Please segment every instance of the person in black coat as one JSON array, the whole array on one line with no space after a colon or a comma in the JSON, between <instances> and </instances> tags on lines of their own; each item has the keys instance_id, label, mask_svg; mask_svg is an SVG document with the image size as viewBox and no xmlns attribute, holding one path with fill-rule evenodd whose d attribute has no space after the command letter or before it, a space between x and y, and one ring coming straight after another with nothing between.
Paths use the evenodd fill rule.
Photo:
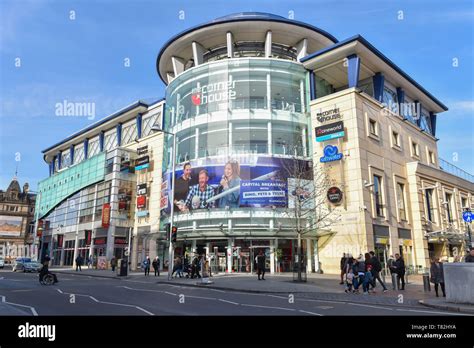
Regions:
<instances>
[{"instance_id":1,"label":"person in black coat","mask_svg":"<svg viewBox=\"0 0 474 348\"><path fill-rule=\"evenodd\" d=\"M380 272L382 271L382 267L380 262L378 258L375 256L375 252L373 251L368 252L371 256L370 263L372 266L372 270L371 272L373 276L374 282L374 287L376 284L377 279L382 286L385 293L387 290L386 286L380 277Z\"/></svg>"},{"instance_id":2,"label":"person in black coat","mask_svg":"<svg viewBox=\"0 0 474 348\"><path fill-rule=\"evenodd\" d=\"M155 256L157 257L153 260L152 265L154 270L155 276L160 276L160 269L159 271L160 265L160 260L158 256Z\"/></svg>"},{"instance_id":3,"label":"person in black coat","mask_svg":"<svg viewBox=\"0 0 474 348\"><path fill-rule=\"evenodd\" d=\"M346 258L346 253L343 253L343 256L340 261L340 284L344 284L344 275L346 272L345 268L346 266L347 256Z\"/></svg>"},{"instance_id":4,"label":"person in black coat","mask_svg":"<svg viewBox=\"0 0 474 348\"><path fill-rule=\"evenodd\" d=\"M83 264L83 259L81 255L77 256L77 257L75 261L76 261L76 271L82 271L81 267Z\"/></svg>"},{"instance_id":5,"label":"person in black coat","mask_svg":"<svg viewBox=\"0 0 474 348\"><path fill-rule=\"evenodd\" d=\"M434 285L435 289L436 297L439 297L438 292L438 286L441 285L441 289L443 294L443 297L446 297L445 290L444 278L443 263L439 261L439 258L435 258L431 265L430 270L430 281L435 284Z\"/></svg>"},{"instance_id":6,"label":"person in black coat","mask_svg":"<svg viewBox=\"0 0 474 348\"><path fill-rule=\"evenodd\" d=\"M396 259L392 266L392 267L397 275L397 287L400 288L400 279L401 281L401 289L399 290L405 290L405 279L404 281L405 273L405 264L403 259L399 254L395 254L395 259Z\"/></svg>"},{"instance_id":7,"label":"person in black coat","mask_svg":"<svg viewBox=\"0 0 474 348\"><path fill-rule=\"evenodd\" d=\"M265 255L264 255L262 250L261 250L256 258L257 268L258 280L265 280L264 276L265 274ZM262 278L259 277L262 275Z\"/></svg>"},{"instance_id":8,"label":"person in black coat","mask_svg":"<svg viewBox=\"0 0 474 348\"><path fill-rule=\"evenodd\" d=\"M470 252L465 258L465 262L468 263L474 263L474 247L472 247L470 248Z\"/></svg>"}]
</instances>

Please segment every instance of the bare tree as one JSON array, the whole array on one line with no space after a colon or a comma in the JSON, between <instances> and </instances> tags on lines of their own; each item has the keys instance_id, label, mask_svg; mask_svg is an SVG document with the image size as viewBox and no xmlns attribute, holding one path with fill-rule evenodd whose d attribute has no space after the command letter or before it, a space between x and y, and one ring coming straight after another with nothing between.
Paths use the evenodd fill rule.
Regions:
<instances>
[{"instance_id":1,"label":"bare tree","mask_svg":"<svg viewBox=\"0 0 474 348\"><path fill-rule=\"evenodd\" d=\"M328 172L324 165L318 162L314 163L310 160L301 156L301 146L293 146L289 160L282 161L282 168L279 179L288 181L288 206L282 213L295 222L295 231L298 242L298 261L298 281L302 281L302 268L303 264L302 245L302 237L310 233L315 234L321 230L328 230L340 217L335 210L330 207L327 198L327 191L332 185Z\"/></svg>"}]
</instances>

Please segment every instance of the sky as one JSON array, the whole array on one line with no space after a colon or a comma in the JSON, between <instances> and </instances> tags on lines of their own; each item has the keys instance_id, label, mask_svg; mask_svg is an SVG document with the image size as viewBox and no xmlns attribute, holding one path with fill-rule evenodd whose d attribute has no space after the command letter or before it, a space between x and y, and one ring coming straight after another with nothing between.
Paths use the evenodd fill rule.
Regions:
<instances>
[{"instance_id":1,"label":"sky","mask_svg":"<svg viewBox=\"0 0 474 348\"><path fill-rule=\"evenodd\" d=\"M139 99L160 98L164 96L164 85L156 73L156 57L163 44L172 36L190 27L231 13L251 11L271 13L311 24L328 32L340 41L359 33L446 105L450 110L437 116L437 132L439 156L469 172L474 174L474 90L473 86L474 68L474 1L389 1L351 0L343 1L303 0L240 1L86 0L0 0L0 189L6 189L17 169L20 186L29 181L31 189L36 190L38 181L48 176L48 168L41 151L94 122ZM56 104L64 101L95 103L95 116L56 116Z\"/></svg>"}]
</instances>

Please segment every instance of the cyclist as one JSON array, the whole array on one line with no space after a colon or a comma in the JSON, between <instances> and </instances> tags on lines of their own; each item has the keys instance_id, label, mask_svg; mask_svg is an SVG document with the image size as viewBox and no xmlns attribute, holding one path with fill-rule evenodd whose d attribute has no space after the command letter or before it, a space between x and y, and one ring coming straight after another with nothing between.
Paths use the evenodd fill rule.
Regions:
<instances>
[{"instance_id":1,"label":"cyclist","mask_svg":"<svg viewBox=\"0 0 474 348\"><path fill-rule=\"evenodd\" d=\"M54 283L56 283L58 282L57 277L56 275L50 272L49 271L49 263L50 259L48 255L45 255L45 256L42 263L43 265L43 266L39 274L39 281L42 282L45 275L50 274L52 275L54 279Z\"/></svg>"}]
</instances>

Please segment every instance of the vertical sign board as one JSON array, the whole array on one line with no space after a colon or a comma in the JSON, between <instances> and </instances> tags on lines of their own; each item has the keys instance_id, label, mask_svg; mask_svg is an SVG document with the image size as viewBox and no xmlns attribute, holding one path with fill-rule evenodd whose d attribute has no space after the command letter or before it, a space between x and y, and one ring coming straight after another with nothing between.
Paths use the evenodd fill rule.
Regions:
<instances>
[{"instance_id":1,"label":"vertical sign board","mask_svg":"<svg viewBox=\"0 0 474 348\"><path fill-rule=\"evenodd\" d=\"M103 205L102 214L102 227L104 228L108 228L110 225L110 203L106 203Z\"/></svg>"}]
</instances>

